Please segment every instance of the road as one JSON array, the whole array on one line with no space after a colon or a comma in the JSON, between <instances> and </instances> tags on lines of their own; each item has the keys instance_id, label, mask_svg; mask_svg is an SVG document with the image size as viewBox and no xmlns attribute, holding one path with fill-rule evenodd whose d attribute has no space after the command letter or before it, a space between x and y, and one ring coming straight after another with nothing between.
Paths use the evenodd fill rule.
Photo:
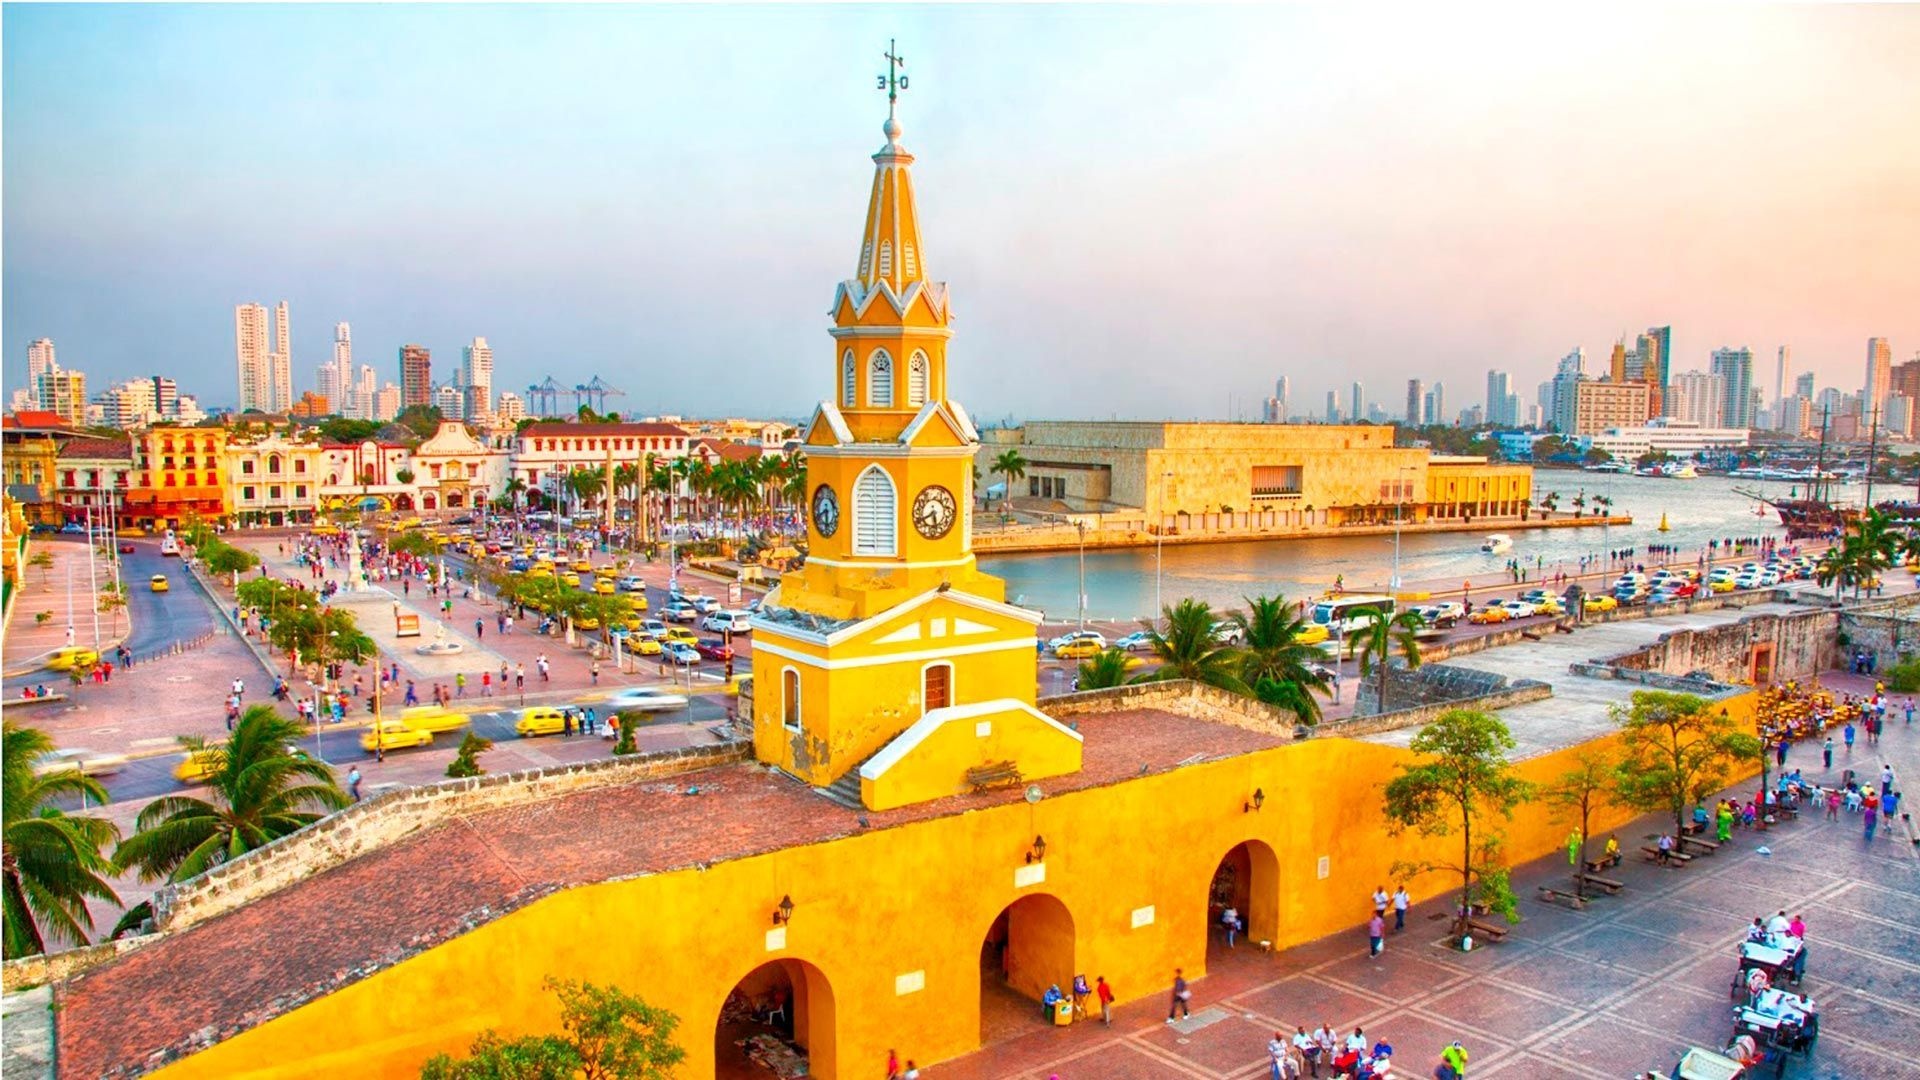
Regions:
<instances>
[{"instance_id":1,"label":"road","mask_svg":"<svg viewBox=\"0 0 1920 1080\"><path fill-rule=\"evenodd\" d=\"M124 643L137 657L166 649L176 642L189 641L204 635L213 628L212 600L186 572L178 559L160 556L157 539L127 541L135 548L134 553L121 555L123 580L128 590L128 611L132 619L133 630ZM166 575L171 586L167 593L154 593L150 587L150 578L157 573Z\"/></svg>"}]
</instances>

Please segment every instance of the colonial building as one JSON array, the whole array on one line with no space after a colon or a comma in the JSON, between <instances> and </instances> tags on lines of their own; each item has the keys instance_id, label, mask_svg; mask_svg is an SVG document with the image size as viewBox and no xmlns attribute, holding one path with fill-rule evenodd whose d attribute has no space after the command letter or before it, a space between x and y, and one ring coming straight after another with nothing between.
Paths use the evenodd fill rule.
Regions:
<instances>
[{"instance_id":1,"label":"colonial building","mask_svg":"<svg viewBox=\"0 0 1920 1080\"><path fill-rule=\"evenodd\" d=\"M405 442L370 440L357 443L331 443L323 445L320 497L323 510L347 509L364 511L415 510L415 475L411 467L411 449Z\"/></svg>"},{"instance_id":2,"label":"colonial building","mask_svg":"<svg viewBox=\"0 0 1920 1080\"><path fill-rule=\"evenodd\" d=\"M411 467L418 509L423 511L460 510L484 505L504 487L508 466L508 453L488 446L474 437L462 422L443 421L434 434L413 449Z\"/></svg>"},{"instance_id":3,"label":"colonial building","mask_svg":"<svg viewBox=\"0 0 1920 1080\"><path fill-rule=\"evenodd\" d=\"M84 436L66 439L59 450L57 496L63 518L70 521L83 519L88 511L123 507L132 486L135 440L127 437L109 438Z\"/></svg>"},{"instance_id":4,"label":"colonial building","mask_svg":"<svg viewBox=\"0 0 1920 1080\"><path fill-rule=\"evenodd\" d=\"M223 428L152 427L135 437L133 477L122 516L148 528L177 527L194 518L210 522L222 520L228 512L223 468L229 436Z\"/></svg>"},{"instance_id":5,"label":"colonial building","mask_svg":"<svg viewBox=\"0 0 1920 1080\"><path fill-rule=\"evenodd\" d=\"M642 463L648 459L663 461L686 457L693 437L678 425L652 422L614 423L539 422L525 428L515 441L510 474L530 491L541 491L549 500L563 497L565 478L575 471Z\"/></svg>"},{"instance_id":6,"label":"colonial building","mask_svg":"<svg viewBox=\"0 0 1920 1080\"><path fill-rule=\"evenodd\" d=\"M0 457L4 465L6 492L28 524L56 524L62 521L56 483L60 442L76 433L59 415L40 410L22 410L4 418L0 425L0 433L4 438L4 452Z\"/></svg>"},{"instance_id":7,"label":"colonial building","mask_svg":"<svg viewBox=\"0 0 1920 1080\"><path fill-rule=\"evenodd\" d=\"M322 477L326 452L317 440L290 438L270 425L263 433L235 434L228 443L226 480L228 506L238 524L275 526L311 523L320 506Z\"/></svg>"}]
</instances>

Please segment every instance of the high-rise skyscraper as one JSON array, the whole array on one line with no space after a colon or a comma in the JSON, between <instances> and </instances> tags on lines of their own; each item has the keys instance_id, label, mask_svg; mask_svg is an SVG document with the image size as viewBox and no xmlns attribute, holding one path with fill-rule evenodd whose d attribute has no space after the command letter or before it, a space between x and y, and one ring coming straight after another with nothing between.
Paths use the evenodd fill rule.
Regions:
<instances>
[{"instance_id":1,"label":"high-rise skyscraper","mask_svg":"<svg viewBox=\"0 0 1920 1080\"><path fill-rule=\"evenodd\" d=\"M427 347L412 344L402 346L399 354L401 373L401 409L416 406L431 406L433 402L433 385L431 381L430 352Z\"/></svg>"},{"instance_id":2,"label":"high-rise skyscraper","mask_svg":"<svg viewBox=\"0 0 1920 1080\"><path fill-rule=\"evenodd\" d=\"M466 394L463 387L451 383L435 388L434 403L444 419L461 420L466 418Z\"/></svg>"},{"instance_id":3,"label":"high-rise skyscraper","mask_svg":"<svg viewBox=\"0 0 1920 1080\"><path fill-rule=\"evenodd\" d=\"M1665 387L1669 381L1672 354L1671 339L1672 329L1670 325L1649 328L1647 335L1655 349L1646 359L1649 369L1648 380L1658 387Z\"/></svg>"},{"instance_id":4,"label":"high-rise skyscraper","mask_svg":"<svg viewBox=\"0 0 1920 1080\"><path fill-rule=\"evenodd\" d=\"M402 388L392 383L387 383L373 395L369 419L381 422L392 421L403 408L403 393Z\"/></svg>"},{"instance_id":5,"label":"high-rise skyscraper","mask_svg":"<svg viewBox=\"0 0 1920 1080\"><path fill-rule=\"evenodd\" d=\"M1610 354L1609 371L1609 381L1620 383L1628 381L1627 364L1627 351L1624 341L1616 341Z\"/></svg>"},{"instance_id":6,"label":"high-rise skyscraper","mask_svg":"<svg viewBox=\"0 0 1920 1080\"><path fill-rule=\"evenodd\" d=\"M1426 425L1448 424L1445 401L1444 382L1436 381L1426 395L1423 404Z\"/></svg>"},{"instance_id":7,"label":"high-rise skyscraper","mask_svg":"<svg viewBox=\"0 0 1920 1080\"><path fill-rule=\"evenodd\" d=\"M293 402L291 373L289 305L284 299L275 306L275 345L268 359L268 401L266 412L284 412L290 409Z\"/></svg>"},{"instance_id":8,"label":"high-rise skyscraper","mask_svg":"<svg viewBox=\"0 0 1920 1080\"><path fill-rule=\"evenodd\" d=\"M28 361L29 367L27 385L33 388L36 395L40 377L45 374L59 370L54 343L48 338L40 338L31 342L28 351Z\"/></svg>"},{"instance_id":9,"label":"high-rise skyscraper","mask_svg":"<svg viewBox=\"0 0 1920 1080\"><path fill-rule=\"evenodd\" d=\"M236 305L235 314L238 397L236 406L238 411L271 411L271 383L268 314L264 306L252 302Z\"/></svg>"},{"instance_id":10,"label":"high-rise skyscraper","mask_svg":"<svg viewBox=\"0 0 1920 1080\"><path fill-rule=\"evenodd\" d=\"M1673 375L1668 385L1667 402L1667 416L1708 428L1721 427L1724 396L1723 382L1719 375L1695 370Z\"/></svg>"},{"instance_id":11,"label":"high-rise skyscraper","mask_svg":"<svg viewBox=\"0 0 1920 1080\"><path fill-rule=\"evenodd\" d=\"M1506 372L1490 370L1487 375L1487 397L1483 416L1486 423L1495 426L1515 426L1519 419L1519 398L1512 392L1510 375Z\"/></svg>"},{"instance_id":12,"label":"high-rise skyscraper","mask_svg":"<svg viewBox=\"0 0 1920 1080\"><path fill-rule=\"evenodd\" d=\"M157 375L151 377L155 409L163 419L172 419L178 416L180 410L179 395L176 382L173 378Z\"/></svg>"},{"instance_id":13,"label":"high-rise skyscraper","mask_svg":"<svg viewBox=\"0 0 1920 1080\"><path fill-rule=\"evenodd\" d=\"M1743 346L1738 348L1726 347L1715 350L1711 355L1711 373L1720 377L1722 389L1721 424L1733 428L1749 428L1753 426L1752 403L1752 350Z\"/></svg>"},{"instance_id":14,"label":"high-rise skyscraper","mask_svg":"<svg viewBox=\"0 0 1920 1080\"><path fill-rule=\"evenodd\" d=\"M42 372L35 386L40 409L58 414L66 423L76 426L86 425L87 419L87 403L84 373L74 370L56 368Z\"/></svg>"},{"instance_id":15,"label":"high-rise skyscraper","mask_svg":"<svg viewBox=\"0 0 1920 1080\"><path fill-rule=\"evenodd\" d=\"M1889 340L1880 336L1868 339L1867 348L1866 375L1861 396L1861 410L1863 416L1871 416L1875 409L1884 404L1884 400L1890 390L1891 374L1891 352Z\"/></svg>"},{"instance_id":16,"label":"high-rise skyscraper","mask_svg":"<svg viewBox=\"0 0 1920 1080\"><path fill-rule=\"evenodd\" d=\"M1584 348L1577 347L1558 362L1555 375L1551 383L1549 416L1551 426L1562 433L1571 434L1576 430L1577 398L1578 385L1585 378L1584 367Z\"/></svg>"},{"instance_id":17,"label":"high-rise skyscraper","mask_svg":"<svg viewBox=\"0 0 1920 1080\"><path fill-rule=\"evenodd\" d=\"M1816 394L1816 377L1813 372L1808 371L1796 376L1794 394L1812 400Z\"/></svg>"},{"instance_id":18,"label":"high-rise skyscraper","mask_svg":"<svg viewBox=\"0 0 1920 1080\"><path fill-rule=\"evenodd\" d=\"M368 420L375 419L376 403L379 387L376 370L373 366L362 364L353 389L353 411L350 418Z\"/></svg>"},{"instance_id":19,"label":"high-rise skyscraper","mask_svg":"<svg viewBox=\"0 0 1920 1080\"><path fill-rule=\"evenodd\" d=\"M1405 416L1407 425L1419 425L1423 420L1425 400L1425 388L1421 379L1408 379Z\"/></svg>"},{"instance_id":20,"label":"high-rise skyscraper","mask_svg":"<svg viewBox=\"0 0 1920 1080\"><path fill-rule=\"evenodd\" d=\"M1776 401L1781 402L1790 395L1791 391L1787 381L1787 373L1789 368L1791 351L1790 346L1782 345L1778 349L1776 368Z\"/></svg>"},{"instance_id":21,"label":"high-rise skyscraper","mask_svg":"<svg viewBox=\"0 0 1920 1080\"><path fill-rule=\"evenodd\" d=\"M348 322L336 323L333 356L318 367L316 382L317 392L328 399L330 407L334 412L344 417L352 417L352 398L355 372L352 364L351 331Z\"/></svg>"},{"instance_id":22,"label":"high-rise skyscraper","mask_svg":"<svg viewBox=\"0 0 1920 1080\"><path fill-rule=\"evenodd\" d=\"M465 417L471 419L485 416L493 411L492 381L493 377L493 354L485 338L476 336L462 351L460 382L465 390Z\"/></svg>"},{"instance_id":23,"label":"high-rise skyscraper","mask_svg":"<svg viewBox=\"0 0 1920 1080\"><path fill-rule=\"evenodd\" d=\"M1360 421L1364 415L1363 406L1363 387L1361 382L1353 381L1350 387L1349 409L1347 415L1350 421L1356 423Z\"/></svg>"}]
</instances>

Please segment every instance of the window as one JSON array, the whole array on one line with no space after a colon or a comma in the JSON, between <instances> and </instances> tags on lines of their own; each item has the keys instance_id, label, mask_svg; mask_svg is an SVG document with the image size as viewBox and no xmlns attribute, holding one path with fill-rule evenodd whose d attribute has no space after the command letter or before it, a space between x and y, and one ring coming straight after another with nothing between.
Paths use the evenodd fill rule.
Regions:
<instances>
[{"instance_id":1,"label":"window","mask_svg":"<svg viewBox=\"0 0 1920 1080\"><path fill-rule=\"evenodd\" d=\"M282 470L282 463L279 455L275 454L269 456L267 467L268 472L274 474L279 474Z\"/></svg>"},{"instance_id":2,"label":"window","mask_svg":"<svg viewBox=\"0 0 1920 1080\"><path fill-rule=\"evenodd\" d=\"M890 241L883 241L880 247L878 276L882 278L890 277L892 273L893 257L893 249Z\"/></svg>"},{"instance_id":3,"label":"window","mask_svg":"<svg viewBox=\"0 0 1920 1080\"><path fill-rule=\"evenodd\" d=\"M294 473L304 475L307 471L307 463L305 459L295 459L294 464Z\"/></svg>"},{"instance_id":4,"label":"window","mask_svg":"<svg viewBox=\"0 0 1920 1080\"><path fill-rule=\"evenodd\" d=\"M951 684L952 680L952 665L944 663L929 665L923 672L923 712L946 707L952 704Z\"/></svg>"},{"instance_id":5,"label":"window","mask_svg":"<svg viewBox=\"0 0 1920 1080\"><path fill-rule=\"evenodd\" d=\"M871 465L862 473L855 485L853 504L853 527L854 551L855 555L888 556L896 554L896 492L890 477L879 465Z\"/></svg>"},{"instance_id":6,"label":"window","mask_svg":"<svg viewBox=\"0 0 1920 1080\"><path fill-rule=\"evenodd\" d=\"M242 461L242 471L243 475L252 475L255 471L255 462L250 459ZM172 464L169 460L168 464Z\"/></svg>"},{"instance_id":7,"label":"window","mask_svg":"<svg viewBox=\"0 0 1920 1080\"><path fill-rule=\"evenodd\" d=\"M801 726L802 719L801 702L801 683L798 671L791 667L783 669L782 678L782 721L787 728L798 730Z\"/></svg>"},{"instance_id":8,"label":"window","mask_svg":"<svg viewBox=\"0 0 1920 1080\"><path fill-rule=\"evenodd\" d=\"M891 408L893 403L893 374L890 356L883 350L876 350L870 357L869 363L867 399L869 407L882 408Z\"/></svg>"},{"instance_id":9,"label":"window","mask_svg":"<svg viewBox=\"0 0 1920 1080\"><path fill-rule=\"evenodd\" d=\"M916 250L912 244L904 244L903 248L904 274L909 278L917 276L917 269Z\"/></svg>"},{"instance_id":10,"label":"window","mask_svg":"<svg viewBox=\"0 0 1920 1080\"><path fill-rule=\"evenodd\" d=\"M851 408L857 406L856 391L856 361L852 351L848 350L843 354L842 371L842 400L845 407Z\"/></svg>"},{"instance_id":11,"label":"window","mask_svg":"<svg viewBox=\"0 0 1920 1080\"><path fill-rule=\"evenodd\" d=\"M243 486L241 490L243 500L250 501L255 499L256 489L252 486Z\"/></svg>"},{"instance_id":12,"label":"window","mask_svg":"<svg viewBox=\"0 0 1920 1080\"><path fill-rule=\"evenodd\" d=\"M279 485L273 485L269 487L269 498L276 500L282 498L282 494L283 488Z\"/></svg>"},{"instance_id":13,"label":"window","mask_svg":"<svg viewBox=\"0 0 1920 1080\"><path fill-rule=\"evenodd\" d=\"M295 485L295 497L298 499L305 499L307 495L307 488L305 484Z\"/></svg>"},{"instance_id":14,"label":"window","mask_svg":"<svg viewBox=\"0 0 1920 1080\"><path fill-rule=\"evenodd\" d=\"M1302 493L1302 466L1255 465L1252 469L1251 493L1254 498L1297 496Z\"/></svg>"},{"instance_id":15,"label":"window","mask_svg":"<svg viewBox=\"0 0 1920 1080\"><path fill-rule=\"evenodd\" d=\"M907 406L918 407L924 405L928 398L929 370L929 360L923 352L916 352L909 362L907 389Z\"/></svg>"}]
</instances>

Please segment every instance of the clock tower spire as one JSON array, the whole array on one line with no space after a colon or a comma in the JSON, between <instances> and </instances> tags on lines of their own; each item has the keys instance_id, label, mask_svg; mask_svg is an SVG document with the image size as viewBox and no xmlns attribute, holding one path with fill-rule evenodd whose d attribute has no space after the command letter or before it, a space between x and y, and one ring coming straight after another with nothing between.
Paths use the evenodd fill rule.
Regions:
<instances>
[{"instance_id":1,"label":"clock tower spire","mask_svg":"<svg viewBox=\"0 0 1920 1080\"><path fill-rule=\"evenodd\" d=\"M807 470L808 552L805 567L785 574L754 620L753 732L757 757L818 785L828 785L859 766L864 804L875 809L909 800L907 776L937 775L931 797L962 789L964 769L891 763L921 755L917 740L952 719L1001 716L1010 739L1022 732L1045 748L1028 776L1053 775L1079 766L1079 736L1035 711L1035 612L1007 605L1003 581L977 569L970 534L977 433L961 404L949 397L946 363L952 313L946 284L930 280L911 168L915 160L900 142L899 95L908 85L902 57L890 41L878 87L888 92L885 144L877 151L854 275L836 285L830 309L832 351L829 387L802 435ZM993 729L991 719L968 723L967 731Z\"/></svg>"}]
</instances>

